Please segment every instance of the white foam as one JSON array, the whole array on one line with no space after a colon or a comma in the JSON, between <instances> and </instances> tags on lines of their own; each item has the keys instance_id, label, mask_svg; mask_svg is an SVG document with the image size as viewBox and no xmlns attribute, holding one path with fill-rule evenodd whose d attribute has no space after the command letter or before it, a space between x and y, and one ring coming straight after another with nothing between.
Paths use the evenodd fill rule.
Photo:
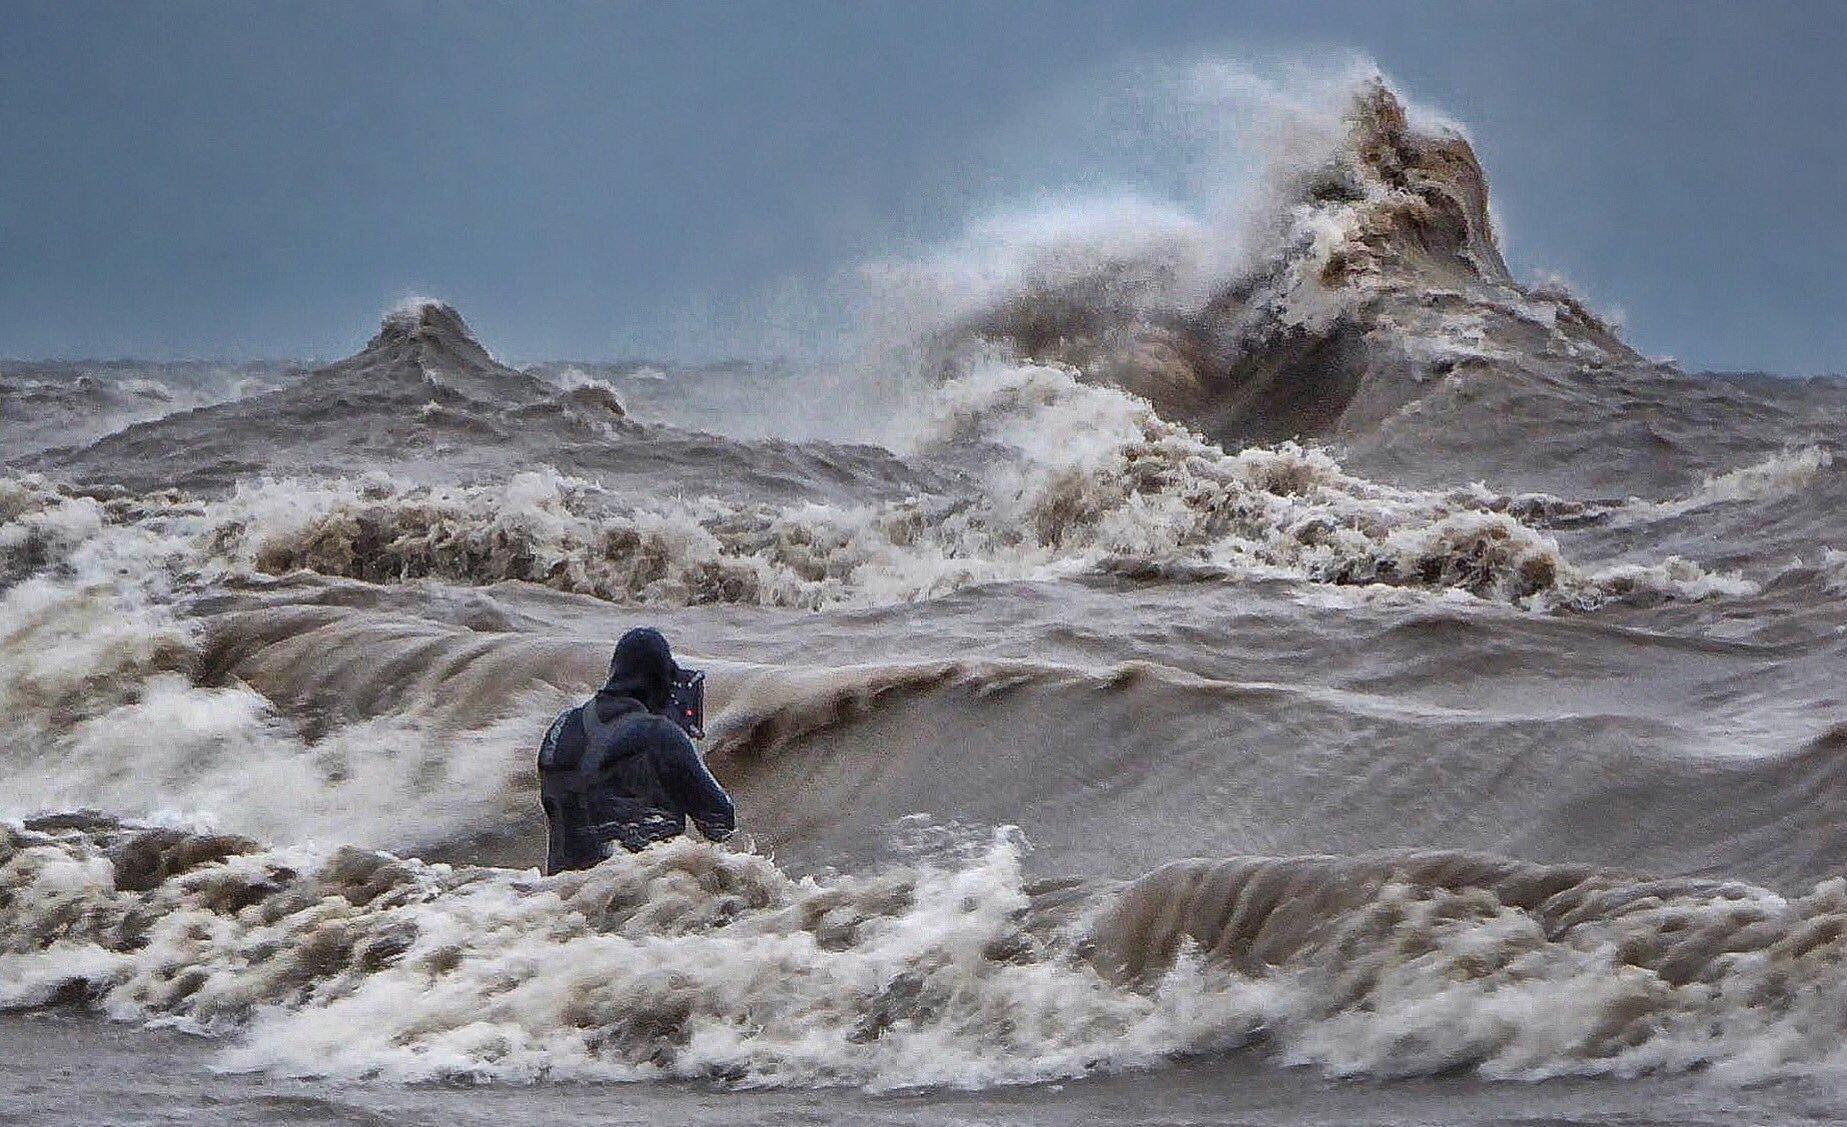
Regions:
<instances>
[{"instance_id":1,"label":"white foam","mask_svg":"<svg viewBox=\"0 0 1847 1127\"><path fill-rule=\"evenodd\" d=\"M1211 973L1186 965L1153 992L1119 989L1073 953L1066 939L1027 932L1017 841L1005 831L957 865L907 867L854 877L793 881L764 859L682 841L556 879L339 854L312 862L266 854L238 857L174 878L144 899L154 917L144 945L112 952L106 925L58 946L0 954L0 1004L33 1005L78 980L117 1018L187 1020L198 1029L237 1036L222 1065L285 1074L414 1081L445 1078L633 1080L672 1075L754 1085L859 1084L875 1090L923 1085L977 1087L1156 1064L1176 1053L1222 1047L1250 1036L1249 1006L1237 989L1205 989ZM25 931L42 926L45 915L84 906L84 918L103 923L142 898L112 890L108 864L74 843L23 848L0 864L0 885L19 894L9 912ZM49 889L38 873L76 865L96 879ZM227 905L252 893L266 903L262 910L227 911Z\"/></svg>"},{"instance_id":2,"label":"white foam","mask_svg":"<svg viewBox=\"0 0 1847 1127\"><path fill-rule=\"evenodd\" d=\"M505 717L468 732L447 731L425 716L405 714L339 727L311 742L267 699L245 686L203 687L190 680L198 643L197 629L140 587L36 578L0 596L0 745L7 749L0 816L23 816L47 810L101 807L123 813L221 827L274 840L346 842L404 847L460 835L498 816L526 760L508 749L529 745L532 731L564 702L556 693L513 701Z\"/></svg>"},{"instance_id":3,"label":"white foam","mask_svg":"<svg viewBox=\"0 0 1847 1127\"><path fill-rule=\"evenodd\" d=\"M1820 567L1825 588L1831 592L1847 594L1847 551L1825 548L1822 554Z\"/></svg>"},{"instance_id":4,"label":"white foam","mask_svg":"<svg viewBox=\"0 0 1847 1127\"><path fill-rule=\"evenodd\" d=\"M1156 414L1145 401L1114 388L1090 385L1066 368L997 361L980 364L940 389L906 441L916 453L943 457L983 450L978 494L881 505L738 506L710 500L668 509L543 470L517 475L503 487L411 487L385 481L269 481L242 484L233 499L210 508L201 538L229 566L276 572L300 567L384 582L430 577L470 583L521 579L626 602L682 604L726 600L803 607L880 604L931 597L972 584L1124 569L1124 563L1323 582L1459 588L1480 597L1540 609L1593 606L1613 598L1707 598L1752 590L1737 577L1710 577L1686 560L1596 572L1571 565L1552 538L1502 511L1504 500L1480 490L1438 494L1387 486L1348 474L1327 453L1289 443L1230 454Z\"/></svg>"},{"instance_id":5,"label":"white foam","mask_svg":"<svg viewBox=\"0 0 1847 1127\"><path fill-rule=\"evenodd\" d=\"M175 1023L227 1037L222 1066L288 1075L407 1081L696 1078L744 1085L987 1086L1157 1065L1177 1055L1247 1046L1338 1075L1388 1077L1468 1069L1495 1079L1701 1070L1730 1083L1794 1074L1839 1075L1847 883L1835 879L1792 899L1746 885L1688 881L1641 883L1580 871L1532 872L1559 893L1504 895L1458 875L1420 878L1416 861L1254 860L1297 867L1296 905L1227 914L1221 926L1259 928L1270 954L1252 965L1254 936L1215 945L1223 959L1206 960L1191 946L1136 979L1114 979L1090 962L1090 908L1036 910L1020 877L1020 840L1010 831L876 872L793 880L764 858L681 840L561 877L426 864L352 850L264 852L252 844L115 830L39 832L1 828L0 1007L19 1009L80 996L119 1019ZM117 890L119 872L151 891ZM1109 912L1114 892L1090 903Z\"/></svg>"},{"instance_id":6,"label":"white foam","mask_svg":"<svg viewBox=\"0 0 1847 1127\"><path fill-rule=\"evenodd\" d=\"M1753 463L1716 475L1708 475L1697 490L1686 497L1660 502L1631 502L1623 516L1629 520L1671 517L1724 503L1763 501L1798 493L1810 487L1818 477L1833 466L1833 452L1822 446L1811 445L1784 450Z\"/></svg>"}]
</instances>

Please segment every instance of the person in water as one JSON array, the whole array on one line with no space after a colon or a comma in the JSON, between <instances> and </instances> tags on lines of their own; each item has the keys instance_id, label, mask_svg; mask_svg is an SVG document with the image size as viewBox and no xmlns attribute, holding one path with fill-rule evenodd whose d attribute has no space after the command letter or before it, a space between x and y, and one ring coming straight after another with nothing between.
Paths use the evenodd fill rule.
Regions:
<instances>
[{"instance_id":1,"label":"person in water","mask_svg":"<svg viewBox=\"0 0 1847 1127\"><path fill-rule=\"evenodd\" d=\"M607 857L613 843L633 852L684 833L688 817L709 840L723 840L736 830L734 804L710 774L685 731L664 714L678 670L664 635L648 627L625 633L614 651L607 682L590 701L561 713L545 735L538 758L541 799L548 824L547 874L592 867Z\"/></svg>"}]
</instances>

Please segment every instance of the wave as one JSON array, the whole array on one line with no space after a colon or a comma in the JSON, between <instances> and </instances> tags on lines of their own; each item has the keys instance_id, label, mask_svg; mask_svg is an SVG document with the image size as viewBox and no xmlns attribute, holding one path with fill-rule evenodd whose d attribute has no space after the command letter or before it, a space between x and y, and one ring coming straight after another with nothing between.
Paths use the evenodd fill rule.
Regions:
<instances>
[{"instance_id":1,"label":"wave","mask_svg":"<svg viewBox=\"0 0 1847 1127\"><path fill-rule=\"evenodd\" d=\"M12 588L0 601L0 766L7 781L0 809L7 815L92 806L258 835L267 840L360 842L405 847L465 839L488 827L520 821L530 812L523 783L531 764L507 751L530 743L530 728L564 703L564 693L524 681L519 692L497 696L490 714L459 717L426 706L331 722L287 696L266 697L241 678L213 679L208 668L212 655L204 626L139 592L34 579Z\"/></svg>"},{"instance_id":2,"label":"wave","mask_svg":"<svg viewBox=\"0 0 1847 1127\"><path fill-rule=\"evenodd\" d=\"M1770 500L1801 493L1810 488L1834 463L1833 451L1821 445L1810 445L1777 452L1755 462L1720 473L1707 475L1695 492L1683 498L1653 503L1632 503L1624 519L1672 517L1719 504Z\"/></svg>"},{"instance_id":3,"label":"wave","mask_svg":"<svg viewBox=\"0 0 1847 1127\"><path fill-rule=\"evenodd\" d=\"M1842 842L1805 824L1804 812L1843 793L1836 760L1801 703L1802 659L1789 652L1788 708L1740 717L1712 713L1677 689L1670 670L1695 663L1721 677L1760 658L1756 646L1716 650L1669 636L1614 632L1603 647L1566 650L1587 669L1660 665L1664 681L1637 681L1634 701L1585 705L1582 689L1554 702L1480 673L1527 649L1549 655L1560 643L1498 615L1447 613L1390 630L1297 641L1356 653L1356 661L1254 663L1255 676L1196 672L1147 658L1074 660L960 657L840 664L726 660L684 647L711 676L709 761L766 846L795 867L871 864L887 853L887 827L913 812L979 825L1020 824L1038 844L1037 863L1047 874L1124 876L1165 860L1177 846L1219 852L1369 850L1421 844L1736 874L1788 886L1831 872ZM0 602L8 659L0 662L0 741L8 784L0 817L93 805L119 813L222 828L275 842L345 842L445 858L531 865L543 852L531 764L533 742L555 713L594 687L608 655L604 632L449 624L352 601L352 587L260 587L193 620L157 606L138 611L102 590L76 594L34 581ZM887 650L907 648L905 624L853 619ZM1817 656L1813 692L1825 716L1827 657Z\"/></svg>"},{"instance_id":4,"label":"wave","mask_svg":"<svg viewBox=\"0 0 1847 1127\"><path fill-rule=\"evenodd\" d=\"M56 448L80 445L128 426L274 389L300 374L292 365L226 364L203 362L159 363L136 360L93 363L0 361L0 463Z\"/></svg>"},{"instance_id":5,"label":"wave","mask_svg":"<svg viewBox=\"0 0 1847 1127\"><path fill-rule=\"evenodd\" d=\"M701 1077L748 1085L982 1086L1156 1063L1170 1053L1222 1045L1222 1021L1181 986L1149 993L1117 990L1055 935L1029 927L1030 896L1017 871L1017 845L1003 835L960 866L929 863L860 876L791 880L766 859L683 841L563 878L437 865L349 849L321 855L260 850L252 842L139 829L63 830L55 819L0 831L0 886L8 890L0 1004L11 1009L82 999L122 1019L178 1021L201 1031L239 1034L223 1065L291 1074L418 1080L459 1076L496 1079Z\"/></svg>"},{"instance_id":6,"label":"wave","mask_svg":"<svg viewBox=\"0 0 1847 1127\"><path fill-rule=\"evenodd\" d=\"M1106 224L1068 224L1023 251L1002 240L1016 262L1000 274L1013 284L948 287L986 300L940 333L951 356L967 341L996 344L1025 359L1070 365L1094 380L1145 396L1159 412L1229 446L1304 437L1349 443L1362 464L1388 464L1404 479L1414 458L1427 469L1543 485L1531 476L1550 434L1525 441L1501 430L1510 422L1573 413L1577 425L1600 417L1601 372L1627 382L1663 378L1579 301L1555 286L1523 286L1512 277L1501 255L1490 215L1487 181L1469 143L1456 128L1409 110L1376 76L1349 76L1334 104L1292 106L1289 150L1271 156L1270 186L1236 246L1195 207L1143 205ZM1639 453L1627 439L1598 428L1607 450L1596 460L1578 459L1577 471ZM1193 82L1209 89L1224 71L1205 67ZM1490 385L1504 403L1484 403L1481 385ZM1248 75L1232 101L1252 100ZM1213 200L1206 210L1250 202Z\"/></svg>"},{"instance_id":7,"label":"wave","mask_svg":"<svg viewBox=\"0 0 1847 1127\"><path fill-rule=\"evenodd\" d=\"M195 534L201 561L277 575L299 569L381 583L430 578L474 584L521 580L625 603L675 606L723 603L819 608L925 599L980 583L1094 573L1286 578L1315 583L1448 590L1538 610L1751 594L1756 585L1679 559L1598 569L1572 564L1554 538L1522 517L1557 517L1571 505L1468 489L1437 493L1394 487L1351 475L1324 451L1288 443L1227 453L1122 391L1088 385L1066 368L1001 364L943 386L917 440L920 455L977 465L975 490L870 504L738 505L711 497L667 505L549 470L516 473L504 486L417 486L386 477L241 482L228 499L207 504ZM24 531L10 535L36 543L44 534Z\"/></svg>"},{"instance_id":8,"label":"wave","mask_svg":"<svg viewBox=\"0 0 1847 1127\"><path fill-rule=\"evenodd\" d=\"M740 1085L985 1086L1157 1065L1180 1055L1245 1047L1342 1075L1412 1075L1471 1068L1491 1077L1621 1075L1706 1068L1734 1081L1838 1067L1847 886L1837 879L1791 899L1738 883L1639 880L1580 867L1547 867L1454 853L1176 862L1122 888L1026 884L1016 835L928 846L914 863L861 874L792 880L766 858L680 841L560 878L420 862L361 850L265 850L251 841L69 816L0 827L1 1008L72 1004L230 1037L221 1066L294 1075L396 1079L700 1078Z\"/></svg>"},{"instance_id":9,"label":"wave","mask_svg":"<svg viewBox=\"0 0 1847 1127\"><path fill-rule=\"evenodd\" d=\"M63 560L80 546L103 531L106 510L96 499L60 489L39 474L0 478L0 588Z\"/></svg>"},{"instance_id":10,"label":"wave","mask_svg":"<svg viewBox=\"0 0 1847 1127\"><path fill-rule=\"evenodd\" d=\"M1738 882L1638 879L1584 867L1536 865L1466 854L1425 853L1386 858L1272 858L1177 862L1131 885L1100 926L1102 946L1128 971L1145 974L1188 945L1248 973L1285 972L1267 1028L1288 1063L1313 1064L1337 1075L1411 1075L1471 1067L1493 1077L1530 1079L1566 1075L1617 1075L1705 1068L1736 1082L1784 1072L1837 1071L1844 1062L1836 1035L1847 992L1838 970L1847 933L1847 883L1833 878L1791 898Z\"/></svg>"}]
</instances>

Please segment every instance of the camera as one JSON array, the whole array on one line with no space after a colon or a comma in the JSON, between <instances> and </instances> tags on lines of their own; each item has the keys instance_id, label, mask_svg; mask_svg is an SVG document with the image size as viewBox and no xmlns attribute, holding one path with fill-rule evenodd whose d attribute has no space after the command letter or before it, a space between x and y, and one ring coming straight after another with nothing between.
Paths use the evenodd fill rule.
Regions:
<instances>
[{"instance_id":1,"label":"camera","mask_svg":"<svg viewBox=\"0 0 1847 1127\"><path fill-rule=\"evenodd\" d=\"M704 688L706 675L703 671L681 669L675 674L668 701L668 716L685 731L691 739L697 740L705 737L704 721L705 717Z\"/></svg>"}]
</instances>

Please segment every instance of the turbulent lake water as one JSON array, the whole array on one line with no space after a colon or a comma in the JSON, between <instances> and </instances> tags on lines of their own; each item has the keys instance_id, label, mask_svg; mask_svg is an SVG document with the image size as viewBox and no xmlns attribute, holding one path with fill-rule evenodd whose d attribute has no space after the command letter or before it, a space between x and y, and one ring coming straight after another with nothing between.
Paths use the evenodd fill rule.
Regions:
<instances>
[{"instance_id":1,"label":"turbulent lake water","mask_svg":"<svg viewBox=\"0 0 1847 1127\"><path fill-rule=\"evenodd\" d=\"M1467 144L1367 85L1320 117L1301 106L1234 249L1213 223L1145 206L1046 218L883 271L905 296L907 332L854 362L708 369L500 364L440 302L394 309L362 352L333 366L7 363L0 375L0 976L0 1117L21 1121L470 1122L591 1116L629 1122L1738 1122L1842 1118L1847 1016L1847 468L1840 463L1847 381L1689 375L1638 355L1575 298L1510 276L1488 222L1487 184ZM546 879L532 755L551 716L595 687L615 636L654 623L710 678L709 764L739 803L744 841L682 841Z\"/></svg>"}]
</instances>

